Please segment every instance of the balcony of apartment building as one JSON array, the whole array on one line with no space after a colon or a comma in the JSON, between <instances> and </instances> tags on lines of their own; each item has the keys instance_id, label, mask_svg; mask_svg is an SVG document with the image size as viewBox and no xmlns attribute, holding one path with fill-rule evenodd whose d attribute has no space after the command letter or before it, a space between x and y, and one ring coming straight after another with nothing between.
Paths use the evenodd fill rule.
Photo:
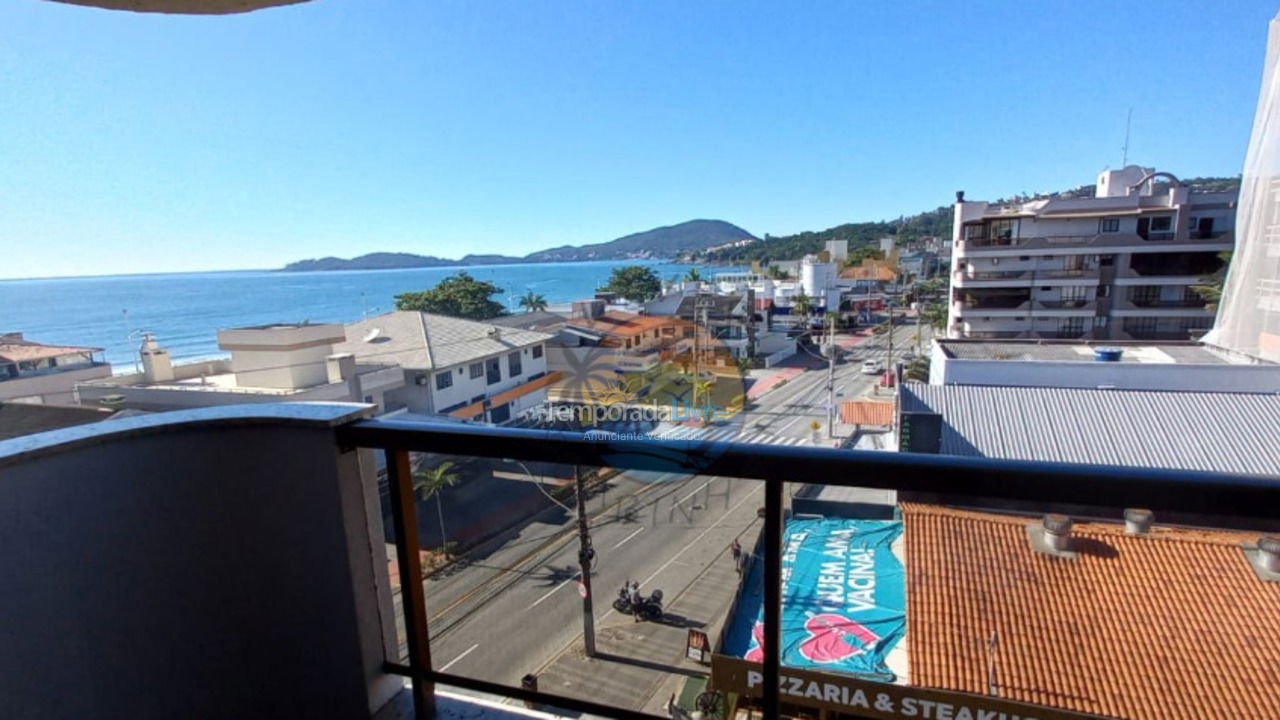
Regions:
<instances>
[{"instance_id":1,"label":"balcony of apartment building","mask_svg":"<svg viewBox=\"0 0 1280 720\"><path fill-rule=\"evenodd\" d=\"M1127 264L1121 264L1116 268L1115 279L1117 285L1141 285L1146 281L1150 284L1197 284L1223 267L1225 262L1218 251L1195 251L1193 252L1137 253L1130 255Z\"/></svg>"},{"instance_id":2,"label":"balcony of apartment building","mask_svg":"<svg viewBox=\"0 0 1280 720\"><path fill-rule=\"evenodd\" d=\"M957 292L952 307L953 315L957 317L973 315L1012 316L1025 313L1032 308L1031 290L1023 288L991 288L987 289L968 289Z\"/></svg>"},{"instance_id":3,"label":"balcony of apartment building","mask_svg":"<svg viewBox=\"0 0 1280 720\"><path fill-rule=\"evenodd\" d=\"M1112 232L1098 233L1013 236L1006 233L995 237L979 234L960 240L957 249L958 253L969 256L1006 255L1010 250L1076 252L1090 250L1109 252L1124 252L1126 248L1142 252L1149 251L1152 245L1194 251L1219 252L1232 249L1235 234L1229 230L1189 233L1179 237L1175 231L1149 230L1131 233Z\"/></svg>"},{"instance_id":4,"label":"balcony of apartment building","mask_svg":"<svg viewBox=\"0 0 1280 720\"><path fill-rule=\"evenodd\" d=\"M1117 286L1111 309L1112 315L1117 318L1142 317L1199 318L1199 324L1206 326L1211 323L1215 310L1209 307L1208 301L1191 286L1179 284L1166 284L1162 285L1137 285Z\"/></svg>"},{"instance_id":5,"label":"balcony of apartment building","mask_svg":"<svg viewBox=\"0 0 1280 720\"><path fill-rule=\"evenodd\" d=\"M1153 543L1089 525L1072 541L1066 519L965 514L933 503L964 504L967 499L1063 507L1127 507L1272 521L1280 489L1262 477L868 451L655 440L594 441L578 433L368 419L368 405L303 403L209 408L131 418L0 442L0 503L18 522L0 524L0 543L10 549L0 607L9 629L0 652L0 716L54 718L117 717L477 718L590 716L636 720L668 717L668 695L715 715L736 694L767 718L803 715L804 692L790 694L779 675L812 676L784 665L780 639L785 615L784 549L790 481L798 477L840 492L908 493L915 499L905 509L908 556L897 542L875 549L877 575L857 575L857 588L884 582L877 603L901 602L899 617L928 611L902 587L975 552L951 548L952 542L998 542L1000 556L1022 566L1143 576L1177 568L1140 563L1108 568L1117 549L1134 559ZM579 583L575 561L482 580L472 592L424 575L439 556L422 542L423 530L437 521L433 502L417 500L410 453L430 458L481 458L509 464L518 478L547 463L685 478L694 490L715 482L713 500L693 499L694 521L664 525L637 538L650 521L603 513L591 527L601 559ZM1034 706L1034 689L1003 685L1000 697L928 685L975 662L930 636L930 623L921 619L905 629L917 635L885 651L900 683L837 674L813 676L896 702L964 704L971 715L1067 716L1067 709ZM640 624L608 610L616 588L643 561L647 539L675 535L679 547L719 549L687 595L667 584L668 619ZM759 648L745 659L727 652L728 620L756 582ZM1234 584L1257 583L1253 603L1272 596L1248 568L1248 550L1222 542L1211 562L1231 561ZM1024 612L987 601L979 612L1000 625L999 647L1018 647ZM1148 717L1189 717L1196 708L1157 703ZM1267 687L1241 682L1253 710L1270 702ZM1142 612L1143 594L1115 595L1125 614ZM488 574L497 557L449 570ZM727 548L740 538L745 551L739 575ZM686 562L653 564L672 583ZM913 423L912 443L928 444L927 422ZM583 650L583 600L592 623L590 648ZM861 715L857 706L826 698L848 718ZM384 456L386 498L380 498L377 454ZM560 542L576 553L574 523ZM840 633L828 644L838 658L845 646ZM1062 703L1061 694L1045 691L1038 702ZM535 714L503 700L539 706ZM956 530L978 521L972 537ZM92 672L75 673L91 657Z\"/></svg>"}]
</instances>

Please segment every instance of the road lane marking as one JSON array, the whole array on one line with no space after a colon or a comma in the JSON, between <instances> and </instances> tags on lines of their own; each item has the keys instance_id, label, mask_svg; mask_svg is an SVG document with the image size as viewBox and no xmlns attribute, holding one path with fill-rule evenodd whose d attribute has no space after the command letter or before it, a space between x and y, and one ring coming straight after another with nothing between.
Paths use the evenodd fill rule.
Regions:
<instances>
[{"instance_id":1,"label":"road lane marking","mask_svg":"<svg viewBox=\"0 0 1280 720\"><path fill-rule=\"evenodd\" d=\"M676 503L677 505L682 504L689 499L708 486L715 478L713 477L693 491L680 499Z\"/></svg>"},{"instance_id":2,"label":"road lane marking","mask_svg":"<svg viewBox=\"0 0 1280 720\"><path fill-rule=\"evenodd\" d=\"M561 588L569 583L574 581L582 574L579 572L569 579L554 587L529 606L531 608L536 606L545 600Z\"/></svg>"},{"instance_id":3,"label":"road lane marking","mask_svg":"<svg viewBox=\"0 0 1280 720\"><path fill-rule=\"evenodd\" d=\"M644 531L645 527L640 527L632 533L614 545L611 549L616 549L624 544L637 535Z\"/></svg>"},{"instance_id":4,"label":"road lane marking","mask_svg":"<svg viewBox=\"0 0 1280 720\"><path fill-rule=\"evenodd\" d=\"M468 655L478 647L478 643L476 643L442 667L437 670L437 672L446 672L448 669Z\"/></svg>"},{"instance_id":5,"label":"road lane marking","mask_svg":"<svg viewBox=\"0 0 1280 720\"><path fill-rule=\"evenodd\" d=\"M653 579L668 567L677 561L686 551L695 546L710 532L718 527L722 521L748 500L752 499L759 489L758 485L741 500L723 514L717 521L707 528L690 543L686 544L684 548L665 563L646 579L640 583L641 587L648 585ZM602 622L611 615L618 612L613 608L598 619Z\"/></svg>"}]
</instances>

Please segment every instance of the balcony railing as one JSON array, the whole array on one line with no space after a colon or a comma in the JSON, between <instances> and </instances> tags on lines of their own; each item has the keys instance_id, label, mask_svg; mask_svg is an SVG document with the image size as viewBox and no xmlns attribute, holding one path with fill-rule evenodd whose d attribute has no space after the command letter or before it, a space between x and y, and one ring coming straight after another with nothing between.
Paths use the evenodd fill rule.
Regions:
<instances>
[{"instance_id":1,"label":"balcony railing","mask_svg":"<svg viewBox=\"0 0 1280 720\"><path fill-rule=\"evenodd\" d=\"M1139 297L1129 299L1130 304L1138 308L1205 308L1207 302L1202 298L1185 298L1173 299L1145 298Z\"/></svg>"},{"instance_id":2,"label":"balcony railing","mask_svg":"<svg viewBox=\"0 0 1280 720\"><path fill-rule=\"evenodd\" d=\"M1037 306L1046 309L1084 309L1089 307L1094 301L1091 299L1073 299L1071 300L1047 300L1037 301Z\"/></svg>"},{"instance_id":3,"label":"balcony railing","mask_svg":"<svg viewBox=\"0 0 1280 720\"><path fill-rule=\"evenodd\" d=\"M286 715L364 717L399 676L410 678L416 717L431 717L436 683L600 717L631 719L657 718L616 704L504 684L448 670L463 656L439 651L445 631L427 614L423 567L410 452L560 465L743 479L758 483L737 505L763 526L757 559L763 580L759 702L766 718L780 718L783 537L787 483L802 479L835 487L895 491L943 499L977 499L1079 506L1144 507L1158 512L1245 518L1273 524L1280 486L1272 477L693 440L594 438L574 432L360 419L369 407L349 404L286 403L152 414L0 443L0 502L23 522L0 525L0 539L15 548L7 577L24 590L5 598L8 657L22 659L24 672L5 686L21 692L0 693L3 717L141 717L201 699L201 715L230 717ZM372 453L360 447L383 451L408 656L403 662L382 606L391 607ZM89 693L66 692L67 669L82 657L102 657ZM485 628L458 623L464 644L480 641ZM546 623L550 601L529 613L527 624ZM498 635L493 658L509 650L509 636ZM658 669L690 672L664 663ZM654 662L625 658L632 666Z\"/></svg>"},{"instance_id":4,"label":"balcony railing","mask_svg":"<svg viewBox=\"0 0 1280 720\"><path fill-rule=\"evenodd\" d=\"M797 477L818 478L826 485L904 491L948 497L965 497L1093 506L1103 497L1110 507L1147 507L1153 510L1270 519L1280 503L1280 485L1270 478L1222 474L927 455L683 441L643 440L592 441L579 433L423 424L377 419L357 421L336 429L339 445L384 449L390 484L397 553L404 577L421 577L413 483L408 454L413 451L648 471L671 471L673 461L684 473L760 480L764 483L763 565L762 704L767 719L781 717L779 685L784 503L784 485ZM431 718L436 683L607 717L634 719L658 717L566 696L514 687L438 670L433 664L422 583L404 582L405 626L409 649L408 664L388 663L386 671L412 678L417 718Z\"/></svg>"}]
</instances>

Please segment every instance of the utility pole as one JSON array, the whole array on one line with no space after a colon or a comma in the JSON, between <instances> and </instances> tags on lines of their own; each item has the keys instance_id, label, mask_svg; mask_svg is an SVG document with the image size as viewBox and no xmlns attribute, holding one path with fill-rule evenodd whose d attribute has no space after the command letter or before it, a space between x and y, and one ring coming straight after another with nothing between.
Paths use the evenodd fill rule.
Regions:
<instances>
[{"instance_id":1,"label":"utility pole","mask_svg":"<svg viewBox=\"0 0 1280 720\"><path fill-rule=\"evenodd\" d=\"M580 466L574 465L574 472L576 490L580 548L579 555L582 588L584 640L585 654L589 657L596 657L593 606L593 597L591 583L591 569L595 556L590 535L586 507L585 483Z\"/></svg>"},{"instance_id":2,"label":"utility pole","mask_svg":"<svg viewBox=\"0 0 1280 720\"><path fill-rule=\"evenodd\" d=\"M834 408L835 404L834 381L835 344L834 340L835 328L835 316L828 313L827 347L828 365L828 371L827 388L828 392L827 419L828 439L834 439Z\"/></svg>"},{"instance_id":3,"label":"utility pole","mask_svg":"<svg viewBox=\"0 0 1280 720\"><path fill-rule=\"evenodd\" d=\"M892 360L893 344L894 323L893 312L893 303L891 298L887 300L888 316L888 324L889 322L887 345L886 368L886 372L892 372L893 366ZM894 379L895 384L899 381L898 377Z\"/></svg>"}]
</instances>

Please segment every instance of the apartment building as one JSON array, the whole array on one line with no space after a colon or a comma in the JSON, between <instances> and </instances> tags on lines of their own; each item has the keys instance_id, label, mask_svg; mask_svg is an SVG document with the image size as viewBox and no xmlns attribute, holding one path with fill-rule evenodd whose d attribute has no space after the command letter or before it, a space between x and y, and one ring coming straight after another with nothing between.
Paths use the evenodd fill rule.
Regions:
<instances>
[{"instance_id":1,"label":"apartment building","mask_svg":"<svg viewBox=\"0 0 1280 720\"><path fill-rule=\"evenodd\" d=\"M111 376L111 366L102 359L102 348L50 345L26 340L21 332L0 333L0 401L47 404L75 404L74 387L77 382Z\"/></svg>"},{"instance_id":2,"label":"apartment building","mask_svg":"<svg viewBox=\"0 0 1280 720\"><path fill-rule=\"evenodd\" d=\"M395 364L403 379L402 385L386 393L387 409L404 409L413 414L446 415L456 419L501 423L546 401L546 387L557 378L548 372L544 345L554 337L550 334L419 312L394 311L345 326L345 341L335 347L338 352L351 354L359 361Z\"/></svg>"},{"instance_id":3,"label":"apartment building","mask_svg":"<svg viewBox=\"0 0 1280 720\"><path fill-rule=\"evenodd\" d=\"M1174 176L1148 168L1129 166L1100 173L1094 197L1054 197L1004 203L972 202L956 193L950 303L947 333L951 338L1066 338L1160 340L1186 340L1201 334L1213 324L1214 312L1192 288L1224 265L1220 254L1233 248L1236 192L1193 192ZM1163 181L1157 194L1156 180Z\"/></svg>"}]
</instances>

